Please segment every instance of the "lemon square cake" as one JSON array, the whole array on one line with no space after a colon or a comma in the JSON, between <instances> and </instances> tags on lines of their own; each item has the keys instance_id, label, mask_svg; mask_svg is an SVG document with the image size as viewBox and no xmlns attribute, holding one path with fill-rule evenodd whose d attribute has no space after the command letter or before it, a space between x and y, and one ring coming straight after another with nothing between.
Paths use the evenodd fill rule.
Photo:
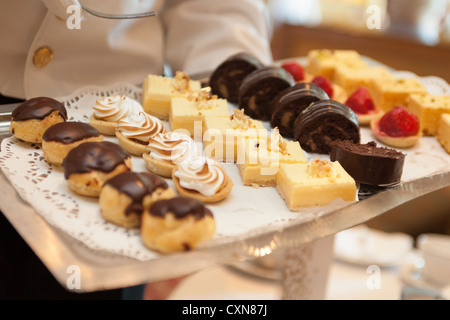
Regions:
<instances>
[{"instance_id":1,"label":"lemon square cake","mask_svg":"<svg viewBox=\"0 0 450 320\"><path fill-rule=\"evenodd\" d=\"M450 96L440 95L433 95L426 93L428 94L413 94L409 96L406 107L419 118L420 122L421 129L424 135L432 136L436 135L439 124L441 119L441 115L446 113L450 113Z\"/></svg>"},{"instance_id":2,"label":"lemon square cake","mask_svg":"<svg viewBox=\"0 0 450 320\"><path fill-rule=\"evenodd\" d=\"M276 186L278 191L285 201L290 210L296 210L307 207L328 205L333 201L337 199L342 199L345 201L356 201L356 184L354 180L343 168L338 161L332 162L315 159L309 163L281 164L279 173L277 177Z\"/></svg>"},{"instance_id":3,"label":"lemon square cake","mask_svg":"<svg viewBox=\"0 0 450 320\"><path fill-rule=\"evenodd\" d=\"M423 94L428 93L425 87L417 78L394 78L390 79L371 79L368 88L376 106L386 112L389 111L398 105L402 105L406 107L408 97L412 94L418 93Z\"/></svg>"},{"instance_id":4,"label":"lemon square cake","mask_svg":"<svg viewBox=\"0 0 450 320\"><path fill-rule=\"evenodd\" d=\"M450 114L442 114L441 117L437 133L437 139L446 151L450 154Z\"/></svg>"},{"instance_id":5,"label":"lemon square cake","mask_svg":"<svg viewBox=\"0 0 450 320\"><path fill-rule=\"evenodd\" d=\"M237 145L239 140L244 137L251 138L256 138L260 136L267 136L267 131L261 121L253 119L244 114L244 110L234 109L232 115L228 117L206 116L204 120L204 134L203 136L204 148L206 156L218 160L226 162L235 162L237 158Z\"/></svg>"},{"instance_id":6,"label":"lemon square cake","mask_svg":"<svg viewBox=\"0 0 450 320\"><path fill-rule=\"evenodd\" d=\"M269 136L254 138L241 138L238 143L237 150L237 158L236 163L238 167L241 178L244 185L259 186L276 186L276 179L279 169L281 163L306 163L307 159L298 141L287 141L282 138L276 127Z\"/></svg>"},{"instance_id":7,"label":"lemon square cake","mask_svg":"<svg viewBox=\"0 0 450 320\"><path fill-rule=\"evenodd\" d=\"M168 120L169 116L171 99L176 96L189 94L201 90L201 82L199 81L191 80L188 75L183 72L176 72L175 77L168 77L150 74L146 77L143 84L142 97L142 106L146 112L163 120Z\"/></svg>"},{"instance_id":8,"label":"lemon square cake","mask_svg":"<svg viewBox=\"0 0 450 320\"><path fill-rule=\"evenodd\" d=\"M200 93L181 97L172 97L169 115L169 125L172 131L181 129L186 130L190 133L192 137L201 135L200 138L203 138L204 126L204 119L209 116L220 117L229 117L230 113L227 100L221 98L217 98L217 96L209 96L209 93L205 91L200 91Z\"/></svg>"},{"instance_id":9,"label":"lemon square cake","mask_svg":"<svg viewBox=\"0 0 450 320\"><path fill-rule=\"evenodd\" d=\"M305 68L308 73L314 76L319 75L325 76L327 78L331 81L334 82L335 71L337 67L342 65L362 68L366 66L366 64L358 52L354 50L342 50L320 49L309 51L307 57L307 63Z\"/></svg>"}]
</instances>

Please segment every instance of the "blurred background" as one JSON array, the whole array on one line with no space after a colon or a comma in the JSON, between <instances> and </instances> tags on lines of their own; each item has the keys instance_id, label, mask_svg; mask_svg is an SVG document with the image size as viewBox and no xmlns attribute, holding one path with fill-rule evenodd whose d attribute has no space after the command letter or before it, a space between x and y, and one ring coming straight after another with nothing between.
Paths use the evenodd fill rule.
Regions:
<instances>
[{"instance_id":1,"label":"blurred background","mask_svg":"<svg viewBox=\"0 0 450 320\"><path fill-rule=\"evenodd\" d=\"M269 0L270 12L274 21L273 52L276 59L307 55L308 50L321 48L340 49L355 49L361 53L386 64L396 69L412 71L421 76L435 75L441 77L450 83L450 0Z\"/></svg>"},{"instance_id":2,"label":"blurred background","mask_svg":"<svg viewBox=\"0 0 450 320\"><path fill-rule=\"evenodd\" d=\"M311 49L353 49L362 54L398 70L409 70L420 76L438 76L450 83L450 0L269 0L268 3L274 24L272 47L275 60L305 56ZM388 232L405 232L415 237L422 233L429 232L450 234L450 187L439 191L392 210L368 222L368 226Z\"/></svg>"}]
</instances>

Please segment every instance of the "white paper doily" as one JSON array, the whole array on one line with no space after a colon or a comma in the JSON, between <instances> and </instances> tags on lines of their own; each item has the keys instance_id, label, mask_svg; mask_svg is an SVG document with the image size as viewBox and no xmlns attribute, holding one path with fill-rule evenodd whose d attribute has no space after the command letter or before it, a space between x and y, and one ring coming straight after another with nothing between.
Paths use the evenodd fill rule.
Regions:
<instances>
[{"instance_id":1,"label":"white paper doily","mask_svg":"<svg viewBox=\"0 0 450 320\"><path fill-rule=\"evenodd\" d=\"M22 198L27 202L51 225L58 228L93 249L121 255L143 261L157 258L159 254L145 248L141 242L138 229L128 230L103 221L99 211L98 199L79 196L69 190L63 175L62 169L48 164L44 159L40 145L22 142L13 137L3 139L0 154L0 168ZM255 188L243 186L236 165L231 163L224 166L235 185L229 196L222 203L207 205L214 213L217 227L215 237L201 246L207 247L230 242L243 240L247 237L278 230L295 223L317 219L323 215L348 204L338 201L324 208L312 208L297 212L290 212L275 188ZM427 176L437 172L450 170L450 158L434 137L424 137L416 147L405 151L407 155L404 169L403 182ZM82 88L70 96L58 99L67 107L69 120L87 122L97 99L116 94L126 95L140 102L141 89L128 84L118 84L107 88L94 86ZM441 79L434 77L420 78L433 94L450 94L450 87ZM144 160L139 157L132 157L134 171L146 171ZM362 142L374 140L370 129L361 128ZM116 142L115 138L104 137L108 140ZM172 181L167 179L169 185L173 186ZM315 155L308 155L311 159Z\"/></svg>"}]
</instances>

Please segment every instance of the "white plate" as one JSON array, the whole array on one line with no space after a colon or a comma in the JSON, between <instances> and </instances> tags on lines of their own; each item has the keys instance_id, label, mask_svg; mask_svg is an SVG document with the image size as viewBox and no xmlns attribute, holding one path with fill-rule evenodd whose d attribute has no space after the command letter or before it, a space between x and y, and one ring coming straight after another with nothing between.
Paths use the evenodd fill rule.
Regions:
<instances>
[{"instance_id":1,"label":"white plate","mask_svg":"<svg viewBox=\"0 0 450 320\"><path fill-rule=\"evenodd\" d=\"M412 250L407 256L404 261L400 268L400 277L403 282L407 285L413 287L440 292L442 292L449 289L445 284L441 284L430 281L423 272L424 262L423 258L418 250Z\"/></svg>"},{"instance_id":2,"label":"white plate","mask_svg":"<svg viewBox=\"0 0 450 320\"><path fill-rule=\"evenodd\" d=\"M369 228L363 224L340 232L336 234L334 251L336 259L354 264L367 266L370 265L376 265L380 267L388 267L400 265L405 257L411 249L413 245L413 238L407 234L401 233L389 233Z\"/></svg>"}]
</instances>

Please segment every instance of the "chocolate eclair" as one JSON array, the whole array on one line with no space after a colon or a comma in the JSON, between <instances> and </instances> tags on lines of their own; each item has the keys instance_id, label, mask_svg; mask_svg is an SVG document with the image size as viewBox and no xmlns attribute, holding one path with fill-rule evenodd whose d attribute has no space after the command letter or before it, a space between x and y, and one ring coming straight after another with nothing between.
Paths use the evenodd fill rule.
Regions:
<instances>
[{"instance_id":1,"label":"chocolate eclair","mask_svg":"<svg viewBox=\"0 0 450 320\"><path fill-rule=\"evenodd\" d=\"M99 203L101 215L105 220L127 228L132 228L140 226L141 217L145 209L147 209L156 201L162 199L172 198L175 194L166 181L157 175L147 172L139 172L127 171L118 174L105 182L99 196Z\"/></svg>"},{"instance_id":2,"label":"chocolate eclair","mask_svg":"<svg viewBox=\"0 0 450 320\"><path fill-rule=\"evenodd\" d=\"M48 128L44 133L42 139L42 147L45 160L54 165L61 166L64 159L70 150L82 143L92 141L103 141L104 139L103 135L96 129L87 123L80 122L65 121L56 124Z\"/></svg>"},{"instance_id":3,"label":"chocolate eclair","mask_svg":"<svg viewBox=\"0 0 450 320\"><path fill-rule=\"evenodd\" d=\"M85 142L70 150L63 162L64 176L70 189L76 193L83 195L95 197L99 196L102 187L105 182L114 176L122 172L132 170L132 165L130 155L121 147L117 144L107 141L100 142Z\"/></svg>"},{"instance_id":4,"label":"chocolate eclair","mask_svg":"<svg viewBox=\"0 0 450 320\"><path fill-rule=\"evenodd\" d=\"M52 98L46 97L35 97L27 100L16 107L12 113L11 123L9 129L14 136L26 142L41 143L43 134L48 128L57 123L66 121L68 117L67 115L67 111L63 103Z\"/></svg>"},{"instance_id":5,"label":"chocolate eclair","mask_svg":"<svg viewBox=\"0 0 450 320\"><path fill-rule=\"evenodd\" d=\"M287 88L293 86L295 82L291 74L281 67L275 66L265 66L254 71L244 78L239 89L238 104L239 108L244 110L245 113L252 118L264 121L269 121L272 116L272 106L273 100L278 93Z\"/></svg>"},{"instance_id":6,"label":"chocolate eclair","mask_svg":"<svg viewBox=\"0 0 450 320\"><path fill-rule=\"evenodd\" d=\"M359 183L374 186L388 186L400 183L406 155L394 149L379 146L373 141L366 144L361 144L346 140L344 141L338 140L331 143L330 159L333 161L338 161L347 172Z\"/></svg>"},{"instance_id":7,"label":"chocolate eclair","mask_svg":"<svg viewBox=\"0 0 450 320\"><path fill-rule=\"evenodd\" d=\"M239 88L244 78L252 72L259 68L263 67L263 63L253 55L245 52L240 52L229 57L216 68L210 77L209 81L209 85L211 88L211 92L221 98L227 99L230 103L237 103L238 101Z\"/></svg>"},{"instance_id":8,"label":"chocolate eclair","mask_svg":"<svg viewBox=\"0 0 450 320\"><path fill-rule=\"evenodd\" d=\"M143 243L147 248L164 253L191 250L214 235L216 225L214 217L212 213L201 201L188 197L182 197L178 196L171 199L159 200L153 203L148 210L144 211L141 224L141 236Z\"/></svg>"},{"instance_id":9,"label":"chocolate eclair","mask_svg":"<svg viewBox=\"0 0 450 320\"><path fill-rule=\"evenodd\" d=\"M356 114L348 107L338 102L331 100L322 100L313 103L301 112L297 117L294 123L294 137L300 144L303 150L310 153L329 154L331 149L330 145L332 141L339 140L349 140L355 143L360 143L360 135L359 126Z\"/></svg>"},{"instance_id":10,"label":"chocolate eclair","mask_svg":"<svg viewBox=\"0 0 450 320\"><path fill-rule=\"evenodd\" d=\"M312 103L321 100L329 100L329 98L325 91L318 86L312 83L300 82L280 92L273 100L273 107L271 121L271 127L278 127L280 134L284 137L293 138L294 134L294 122L298 115Z\"/></svg>"}]
</instances>

